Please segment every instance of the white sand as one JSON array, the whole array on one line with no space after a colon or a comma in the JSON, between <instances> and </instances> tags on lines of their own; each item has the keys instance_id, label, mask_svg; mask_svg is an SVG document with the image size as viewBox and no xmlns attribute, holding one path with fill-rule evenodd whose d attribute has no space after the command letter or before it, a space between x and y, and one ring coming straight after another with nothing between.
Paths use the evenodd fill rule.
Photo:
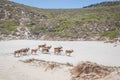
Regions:
<instances>
[{"instance_id":1,"label":"white sand","mask_svg":"<svg viewBox=\"0 0 120 80\"><path fill-rule=\"evenodd\" d=\"M64 63L68 62L74 64L75 66L78 62L83 61L89 61L96 62L100 64L114 66L120 66L120 47L119 43L115 48L114 46L115 44L114 43L110 44L112 43L107 43L95 41L46 41L30 40L14 40L10 41L1 41L0 44L0 55L5 55L14 56L9 53L13 53L15 49L16 50L22 48L27 48L25 47L33 48L37 48L39 44L47 43L45 44L50 45L52 45L52 48L50 49L50 53L52 54L41 54L40 50L38 53L38 55L35 55L23 56L19 58L17 58L15 59L34 58L41 59L49 61L54 61ZM53 54L54 50L53 49L57 46L62 46L64 51L63 51L61 55L55 55ZM64 52L67 49L73 49L74 51L71 56L71 57L66 56Z\"/></svg>"},{"instance_id":2,"label":"white sand","mask_svg":"<svg viewBox=\"0 0 120 80\"><path fill-rule=\"evenodd\" d=\"M58 68L54 70L53 68L53 70L49 70L45 71L46 68L45 68L38 66L38 67L30 65L30 64L23 63L19 61L16 61L12 59L9 59L13 57L9 57L9 58L6 56L3 57L0 57L0 80L70 80L70 74L68 69L70 69L66 67L60 68Z\"/></svg>"},{"instance_id":3,"label":"white sand","mask_svg":"<svg viewBox=\"0 0 120 80\"><path fill-rule=\"evenodd\" d=\"M101 42L95 41L47 41L29 40L13 40L11 41L1 41L0 44L0 80L38 80L70 80L70 74L68 70L70 68L63 68L51 71L44 72L44 70L43 68L31 66L21 62L17 60L20 60L29 58L42 59L40 60L53 61L62 63L66 63L68 62L75 65L81 61L88 61L97 62L95 63L111 66L120 66L120 44L118 44L115 48L114 46L115 44ZM27 48L25 47L33 48L37 48L37 45L45 43L49 45L52 45L52 49L51 47L50 52L52 54L42 54L39 50L38 55L35 55L23 56L16 58L12 55L13 51L21 48ZM62 46L64 51L63 51L61 55L54 55L53 52L54 47L56 47L57 46ZM74 51L71 56L71 57L66 56L64 52L67 49L73 49Z\"/></svg>"}]
</instances>

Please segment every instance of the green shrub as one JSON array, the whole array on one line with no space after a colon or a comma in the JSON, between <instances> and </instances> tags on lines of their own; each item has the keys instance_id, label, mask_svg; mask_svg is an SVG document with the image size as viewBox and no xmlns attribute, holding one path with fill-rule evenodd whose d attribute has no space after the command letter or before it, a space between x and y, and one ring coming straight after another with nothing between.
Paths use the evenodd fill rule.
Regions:
<instances>
[{"instance_id":1,"label":"green shrub","mask_svg":"<svg viewBox=\"0 0 120 80\"><path fill-rule=\"evenodd\" d=\"M16 30L17 26L17 23L14 21L4 20L6 21L0 21L0 28L3 30L12 31Z\"/></svg>"},{"instance_id":2,"label":"green shrub","mask_svg":"<svg viewBox=\"0 0 120 80\"><path fill-rule=\"evenodd\" d=\"M117 31L107 31L103 33L102 32L102 36L107 37L111 39L112 39L118 36L119 32Z\"/></svg>"},{"instance_id":3,"label":"green shrub","mask_svg":"<svg viewBox=\"0 0 120 80\"><path fill-rule=\"evenodd\" d=\"M55 28L55 31L61 31L65 29L66 28L67 28L71 25L73 25L74 21L70 20L69 20L67 21L66 21L62 23Z\"/></svg>"}]
</instances>

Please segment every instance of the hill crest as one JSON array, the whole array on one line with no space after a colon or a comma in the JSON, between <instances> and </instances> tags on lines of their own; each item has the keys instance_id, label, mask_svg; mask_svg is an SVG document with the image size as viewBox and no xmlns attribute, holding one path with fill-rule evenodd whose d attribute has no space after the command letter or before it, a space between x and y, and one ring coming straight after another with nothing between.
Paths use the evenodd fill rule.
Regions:
<instances>
[{"instance_id":1,"label":"hill crest","mask_svg":"<svg viewBox=\"0 0 120 80\"><path fill-rule=\"evenodd\" d=\"M26 33L26 27L28 31L29 29L30 34L34 36L27 39L33 39L60 40L101 40L118 38L120 33L120 5L117 4L109 6L104 6L90 7L78 9L41 9L27 6L20 4L19 4L5 0L1 0L0 3L1 8L0 13L0 34L3 35L1 38L2 39L11 35L15 37L11 39L13 39L17 37L18 39L26 39L26 37L21 38L21 37L18 38L18 34L21 36L26 35L24 34L20 34L18 30L18 28L22 28L20 30L24 31L24 33ZM107 5L111 3L109 1Z\"/></svg>"}]
</instances>

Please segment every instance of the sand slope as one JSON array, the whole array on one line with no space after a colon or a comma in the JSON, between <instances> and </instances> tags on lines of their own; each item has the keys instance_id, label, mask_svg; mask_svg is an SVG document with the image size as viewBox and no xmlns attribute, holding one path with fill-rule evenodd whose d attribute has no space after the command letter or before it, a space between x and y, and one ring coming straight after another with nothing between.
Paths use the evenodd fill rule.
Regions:
<instances>
[{"instance_id":1,"label":"sand slope","mask_svg":"<svg viewBox=\"0 0 120 80\"><path fill-rule=\"evenodd\" d=\"M40 66L36 67L37 66L31 66L33 65L23 63L19 61L13 60L15 59L9 59L13 57L11 57L3 56L5 57L0 57L0 80L70 80L70 74L68 69L70 68L65 67L53 69L54 70L49 70L45 71L46 66L45 68L44 68Z\"/></svg>"},{"instance_id":2,"label":"sand slope","mask_svg":"<svg viewBox=\"0 0 120 80\"><path fill-rule=\"evenodd\" d=\"M51 61L63 63L70 63L74 65L78 64L81 61L90 61L109 66L120 66L120 47L119 42L117 46L115 46L115 44L101 42L95 41L47 41L29 40L13 40L11 41L1 41L0 44L0 80L70 80L71 77L70 76L69 67L56 68L55 70L51 70L45 71L44 72L45 68L38 66L33 66L29 64L25 64L25 63L18 61L21 60L32 58L49 61ZM39 50L38 55L31 55L18 57L14 57L12 53L16 50L21 48L25 48L27 47L31 48L35 48L40 44L42 44L45 43L49 45L52 45L52 49L50 49L50 53L52 54L42 54ZM56 47L57 46L63 46L63 52L60 54L62 55L54 55L53 52L54 47ZM67 49L73 49L74 51L70 58L64 54L64 51ZM106 77L105 80L109 80L109 77L112 77L110 76Z\"/></svg>"}]
</instances>

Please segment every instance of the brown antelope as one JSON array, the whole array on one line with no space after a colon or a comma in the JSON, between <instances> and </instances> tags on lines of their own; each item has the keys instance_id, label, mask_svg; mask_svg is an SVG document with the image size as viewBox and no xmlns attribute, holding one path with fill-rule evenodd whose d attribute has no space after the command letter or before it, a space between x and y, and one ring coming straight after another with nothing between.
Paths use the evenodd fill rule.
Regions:
<instances>
[{"instance_id":1,"label":"brown antelope","mask_svg":"<svg viewBox=\"0 0 120 80\"><path fill-rule=\"evenodd\" d=\"M42 47L42 53L45 52L49 52L49 51L52 46L44 46L46 47Z\"/></svg>"},{"instance_id":2,"label":"brown antelope","mask_svg":"<svg viewBox=\"0 0 120 80\"><path fill-rule=\"evenodd\" d=\"M65 53L66 55L70 56L73 51L71 48L70 50L66 50Z\"/></svg>"},{"instance_id":3,"label":"brown antelope","mask_svg":"<svg viewBox=\"0 0 120 80\"><path fill-rule=\"evenodd\" d=\"M32 53L36 54L38 49L31 49L31 54L34 54Z\"/></svg>"},{"instance_id":4,"label":"brown antelope","mask_svg":"<svg viewBox=\"0 0 120 80\"><path fill-rule=\"evenodd\" d=\"M14 55L15 57L20 56L21 52L21 50L16 50L15 52L14 50Z\"/></svg>"},{"instance_id":5,"label":"brown antelope","mask_svg":"<svg viewBox=\"0 0 120 80\"><path fill-rule=\"evenodd\" d=\"M49 48L53 47L51 45L49 46L45 46L45 48L51 49Z\"/></svg>"},{"instance_id":6,"label":"brown antelope","mask_svg":"<svg viewBox=\"0 0 120 80\"><path fill-rule=\"evenodd\" d=\"M21 49L20 50L22 54L23 52L23 56L24 54L25 56L30 49L28 48L23 48Z\"/></svg>"},{"instance_id":7,"label":"brown antelope","mask_svg":"<svg viewBox=\"0 0 120 80\"><path fill-rule=\"evenodd\" d=\"M21 56L23 52L23 54L27 54L27 53L29 50L29 48L22 48L22 49L14 51L14 56L18 56L16 55Z\"/></svg>"},{"instance_id":8,"label":"brown antelope","mask_svg":"<svg viewBox=\"0 0 120 80\"><path fill-rule=\"evenodd\" d=\"M38 49L42 48L46 46L46 44L42 44L44 45L38 45Z\"/></svg>"},{"instance_id":9,"label":"brown antelope","mask_svg":"<svg viewBox=\"0 0 120 80\"><path fill-rule=\"evenodd\" d=\"M54 49L54 54L57 54L61 52L62 50L63 52L62 47L57 47L55 48Z\"/></svg>"},{"instance_id":10,"label":"brown antelope","mask_svg":"<svg viewBox=\"0 0 120 80\"><path fill-rule=\"evenodd\" d=\"M49 49L45 47L42 48L42 53L45 52L49 52Z\"/></svg>"}]
</instances>

